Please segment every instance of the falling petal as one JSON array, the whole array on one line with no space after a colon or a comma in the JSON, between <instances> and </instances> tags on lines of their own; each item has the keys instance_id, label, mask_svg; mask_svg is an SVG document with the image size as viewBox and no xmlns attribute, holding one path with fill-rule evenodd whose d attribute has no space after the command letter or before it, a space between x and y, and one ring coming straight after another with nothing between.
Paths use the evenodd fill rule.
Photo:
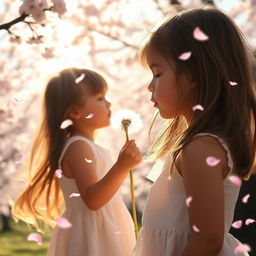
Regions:
<instances>
[{"instance_id":1,"label":"falling petal","mask_svg":"<svg viewBox=\"0 0 256 256\"><path fill-rule=\"evenodd\" d=\"M120 235L123 233L119 230L120 231L116 231L115 234Z\"/></svg>"},{"instance_id":2,"label":"falling petal","mask_svg":"<svg viewBox=\"0 0 256 256\"><path fill-rule=\"evenodd\" d=\"M241 184L241 179L239 177L231 175L231 176L228 177L229 180L234 184L238 186L242 185Z\"/></svg>"},{"instance_id":3,"label":"falling petal","mask_svg":"<svg viewBox=\"0 0 256 256\"><path fill-rule=\"evenodd\" d=\"M199 104L194 106L193 106L192 110L195 111L195 110L199 110L203 111L205 109L200 105Z\"/></svg>"},{"instance_id":4,"label":"falling petal","mask_svg":"<svg viewBox=\"0 0 256 256\"><path fill-rule=\"evenodd\" d=\"M237 229L241 228L242 224L242 221L240 220L236 221L232 224L232 227Z\"/></svg>"},{"instance_id":5,"label":"falling petal","mask_svg":"<svg viewBox=\"0 0 256 256\"><path fill-rule=\"evenodd\" d=\"M27 238L28 241L34 241L38 243L38 245L42 245L42 238L40 234L36 233L30 233Z\"/></svg>"},{"instance_id":6,"label":"falling petal","mask_svg":"<svg viewBox=\"0 0 256 256\"><path fill-rule=\"evenodd\" d=\"M80 195L80 193L73 193L69 195L69 198L79 197Z\"/></svg>"},{"instance_id":7,"label":"falling petal","mask_svg":"<svg viewBox=\"0 0 256 256\"><path fill-rule=\"evenodd\" d=\"M20 154L16 160L15 163L18 164L19 164L24 161L25 157L24 154Z\"/></svg>"},{"instance_id":8,"label":"falling petal","mask_svg":"<svg viewBox=\"0 0 256 256\"><path fill-rule=\"evenodd\" d=\"M186 203L187 207L189 207L192 200L192 197L190 196L186 199Z\"/></svg>"},{"instance_id":9,"label":"falling petal","mask_svg":"<svg viewBox=\"0 0 256 256\"><path fill-rule=\"evenodd\" d=\"M242 202L245 203L247 203L250 196L250 194L245 195L242 199Z\"/></svg>"},{"instance_id":10,"label":"falling petal","mask_svg":"<svg viewBox=\"0 0 256 256\"><path fill-rule=\"evenodd\" d=\"M200 230L196 227L198 226L194 225L192 227L195 232L200 232Z\"/></svg>"},{"instance_id":11,"label":"falling petal","mask_svg":"<svg viewBox=\"0 0 256 256\"><path fill-rule=\"evenodd\" d=\"M193 32L193 37L197 40L201 41L205 41L209 39L209 37L202 31L201 30L199 27L196 27Z\"/></svg>"},{"instance_id":12,"label":"falling petal","mask_svg":"<svg viewBox=\"0 0 256 256\"><path fill-rule=\"evenodd\" d=\"M55 172L55 176L60 179L61 177L62 179L62 170L61 169L57 169Z\"/></svg>"},{"instance_id":13,"label":"falling petal","mask_svg":"<svg viewBox=\"0 0 256 256\"><path fill-rule=\"evenodd\" d=\"M66 218L62 217L58 217L57 219L56 217L56 222L58 227L65 229L66 228L70 228L72 225Z\"/></svg>"},{"instance_id":14,"label":"falling petal","mask_svg":"<svg viewBox=\"0 0 256 256\"><path fill-rule=\"evenodd\" d=\"M93 117L94 115L95 114L91 113L90 114L85 117L85 118L89 119Z\"/></svg>"},{"instance_id":15,"label":"falling petal","mask_svg":"<svg viewBox=\"0 0 256 256\"><path fill-rule=\"evenodd\" d=\"M248 218L247 220L246 218L245 224L248 225L255 222L255 220L250 218Z\"/></svg>"},{"instance_id":16,"label":"falling petal","mask_svg":"<svg viewBox=\"0 0 256 256\"><path fill-rule=\"evenodd\" d=\"M237 85L237 82L231 81L229 81L229 83L232 87L233 86Z\"/></svg>"},{"instance_id":17,"label":"falling petal","mask_svg":"<svg viewBox=\"0 0 256 256\"><path fill-rule=\"evenodd\" d=\"M65 129L74 123L73 122L73 121L69 119L67 119L63 121L60 126L61 129Z\"/></svg>"},{"instance_id":18,"label":"falling petal","mask_svg":"<svg viewBox=\"0 0 256 256\"><path fill-rule=\"evenodd\" d=\"M185 52L181 54L178 58L181 60L185 60L184 61L189 59L191 56L191 51L187 51L189 52Z\"/></svg>"},{"instance_id":19,"label":"falling petal","mask_svg":"<svg viewBox=\"0 0 256 256\"><path fill-rule=\"evenodd\" d=\"M88 163L92 163L93 161L89 159L85 158L83 159Z\"/></svg>"},{"instance_id":20,"label":"falling petal","mask_svg":"<svg viewBox=\"0 0 256 256\"><path fill-rule=\"evenodd\" d=\"M216 166L220 161L220 159L213 157L209 156L211 157L207 157L206 159L206 163L210 166Z\"/></svg>"},{"instance_id":21,"label":"falling petal","mask_svg":"<svg viewBox=\"0 0 256 256\"><path fill-rule=\"evenodd\" d=\"M75 83L77 84L82 81L85 77L86 76L83 72L77 79L76 77Z\"/></svg>"},{"instance_id":22,"label":"falling petal","mask_svg":"<svg viewBox=\"0 0 256 256\"><path fill-rule=\"evenodd\" d=\"M242 244L238 246L234 249L235 254L247 252L251 251L251 250L250 246L249 246L245 244Z\"/></svg>"}]
</instances>

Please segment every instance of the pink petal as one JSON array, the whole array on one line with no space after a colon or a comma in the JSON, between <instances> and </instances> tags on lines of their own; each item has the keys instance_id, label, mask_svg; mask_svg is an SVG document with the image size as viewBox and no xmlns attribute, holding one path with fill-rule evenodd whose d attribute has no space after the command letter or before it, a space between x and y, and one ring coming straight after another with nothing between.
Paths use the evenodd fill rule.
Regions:
<instances>
[{"instance_id":1,"label":"pink petal","mask_svg":"<svg viewBox=\"0 0 256 256\"><path fill-rule=\"evenodd\" d=\"M210 166L216 166L220 161L220 159L210 156L211 157L207 157L206 159L206 163Z\"/></svg>"},{"instance_id":2,"label":"pink petal","mask_svg":"<svg viewBox=\"0 0 256 256\"><path fill-rule=\"evenodd\" d=\"M79 197L80 195L80 193L73 193L69 195L69 198Z\"/></svg>"},{"instance_id":3,"label":"pink petal","mask_svg":"<svg viewBox=\"0 0 256 256\"><path fill-rule=\"evenodd\" d=\"M231 176L228 177L229 180L234 184L238 186L242 185L241 184L241 179L239 177L231 175Z\"/></svg>"},{"instance_id":4,"label":"pink petal","mask_svg":"<svg viewBox=\"0 0 256 256\"><path fill-rule=\"evenodd\" d=\"M242 221L240 220L236 221L232 224L232 227L237 229L241 228L242 224Z\"/></svg>"},{"instance_id":5,"label":"pink petal","mask_svg":"<svg viewBox=\"0 0 256 256\"><path fill-rule=\"evenodd\" d=\"M120 231L116 231L115 234L119 235L123 233L119 230Z\"/></svg>"},{"instance_id":6,"label":"pink petal","mask_svg":"<svg viewBox=\"0 0 256 256\"><path fill-rule=\"evenodd\" d=\"M186 202L187 207L189 207L192 200L192 196L188 196L190 197L187 197Z\"/></svg>"},{"instance_id":7,"label":"pink petal","mask_svg":"<svg viewBox=\"0 0 256 256\"><path fill-rule=\"evenodd\" d=\"M28 241L34 241L38 243L38 245L42 245L42 238L40 234L36 233L30 233L27 238Z\"/></svg>"},{"instance_id":8,"label":"pink petal","mask_svg":"<svg viewBox=\"0 0 256 256\"><path fill-rule=\"evenodd\" d=\"M195 110L199 110L203 111L205 109L200 105L199 104L194 106L193 106L192 110L195 111Z\"/></svg>"},{"instance_id":9,"label":"pink petal","mask_svg":"<svg viewBox=\"0 0 256 256\"><path fill-rule=\"evenodd\" d=\"M20 154L16 160L15 163L18 164L19 164L24 161L25 157L24 154Z\"/></svg>"},{"instance_id":10,"label":"pink petal","mask_svg":"<svg viewBox=\"0 0 256 256\"><path fill-rule=\"evenodd\" d=\"M62 170L61 169L57 169L55 172L55 176L60 179L61 177L62 179Z\"/></svg>"},{"instance_id":11,"label":"pink petal","mask_svg":"<svg viewBox=\"0 0 256 256\"><path fill-rule=\"evenodd\" d=\"M233 86L237 85L237 82L229 81L229 83L232 87Z\"/></svg>"},{"instance_id":12,"label":"pink petal","mask_svg":"<svg viewBox=\"0 0 256 256\"><path fill-rule=\"evenodd\" d=\"M93 117L94 115L95 114L91 113L89 115L85 117L85 118L89 119Z\"/></svg>"},{"instance_id":13,"label":"pink petal","mask_svg":"<svg viewBox=\"0 0 256 256\"><path fill-rule=\"evenodd\" d=\"M196 27L193 32L193 37L197 40L201 41L205 41L209 39L209 37L202 31L201 30L199 27Z\"/></svg>"},{"instance_id":14,"label":"pink petal","mask_svg":"<svg viewBox=\"0 0 256 256\"><path fill-rule=\"evenodd\" d=\"M62 217L58 217L57 219L56 217L56 222L58 227L66 229L64 228L70 228L72 225L66 218Z\"/></svg>"},{"instance_id":15,"label":"pink petal","mask_svg":"<svg viewBox=\"0 0 256 256\"><path fill-rule=\"evenodd\" d=\"M92 163L93 161L89 159L85 158L83 159L88 163Z\"/></svg>"},{"instance_id":16,"label":"pink petal","mask_svg":"<svg viewBox=\"0 0 256 256\"><path fill-rule=\"evenodd\" d=\"M249 246L245 244L242 244L238 246L234 249L235 254L247 252L251 251L251 250L250 246Z\"/></svg>"},{"instance_id":17,"label":"pink petal","mask_svg":"<svg viewBox=\"0 0 256 256\"><path fill-rule=\"evenodd\" d=\"M191 51L187 51L189 52L185 52L181 54L178 58L181 60L185 60L184 61L189 59L191 56Z\"/></svg>"},{"instance_id":18,"label":"pink petal","mask_svg":"<svg viewBox=\"0 0 256 256\"><path fill-rule=\"evenodd\" d=\"M76 77L75 83L77 84L82 81L85 77L86 76L83 72L77 79Z\"/></svg>"},{"instance_id":19,"label":"pink petal","mask_svg":"<svg viewBox=\"0 0 256 256\"><path fill-rule=\"evenodd\" d=\"M253 219L248 218L247 220L246 218L245 224L248 225L255 222L255 220Z\"/></svg>"},{"instance_id":20,"label":"pink petal","mask_svg":"<svg viewBox=\"0 0 256 256\"><path fill-rule=\"evenodd\" d=\"M69 119L67 119L63 121L60 126L61 129L65 129L74 123L73 122L73 121Z\"/></svg>"},{"instance_id":21,"label":"pink petal","mask_svg":"<svg viewBox=\"0 0 256 256\"><path fill-rule=\"evenodd\" d=\"M250 196L250 194L245 195L242 199L242 202L244 203L248 203L247 202Z\"/></svg>"},{"instance_id":22,"label":"pink petal","mask_svg":"<svg viewBox=\"0 0 256 256\"><path fill-rule=\"evenodd\" d=\"M192 227L195 232L200 232L200 230L196 227L198 226L194 225Z\"/></svg>"}]
</instances>

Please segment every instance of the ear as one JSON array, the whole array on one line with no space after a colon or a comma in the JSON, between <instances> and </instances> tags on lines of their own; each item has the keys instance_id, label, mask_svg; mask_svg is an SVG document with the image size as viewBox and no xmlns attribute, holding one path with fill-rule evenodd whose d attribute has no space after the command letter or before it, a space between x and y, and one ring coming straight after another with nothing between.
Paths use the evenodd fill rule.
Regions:
<instances>
[{"instance_id":1,"label":"ear","mask_svg":"<svg viewBox=\"0 0 256 256\"><path fill-rule=\"evenodd\" d=\"M81 113L78 107L74 106L72 106L69 111L68 115L71 119L78 120L82 117Z\"/></svg>"}]
</instances>

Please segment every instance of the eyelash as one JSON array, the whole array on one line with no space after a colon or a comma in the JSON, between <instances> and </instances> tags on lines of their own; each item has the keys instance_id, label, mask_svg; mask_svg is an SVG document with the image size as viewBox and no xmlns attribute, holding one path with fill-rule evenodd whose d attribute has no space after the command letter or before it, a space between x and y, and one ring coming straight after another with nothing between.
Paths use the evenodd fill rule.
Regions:
<instances>
[{"instance_id":1,"label":"eyelash","mask_svg":"<svg viewBox=\"0 0 256 256\"><path fill-rule=\"evenodd\" d=\"M154 78L157 78L161 76L161 73L154 75Z\"/></svg>"}]
</instances>

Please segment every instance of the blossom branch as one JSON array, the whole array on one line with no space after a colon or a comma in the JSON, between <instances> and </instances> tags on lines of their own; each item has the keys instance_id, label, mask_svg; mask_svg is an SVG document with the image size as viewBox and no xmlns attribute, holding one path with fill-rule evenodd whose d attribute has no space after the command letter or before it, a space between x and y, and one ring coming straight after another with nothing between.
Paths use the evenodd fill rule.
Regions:
<instances>
[{"instance_id":1,"label":"blossom branch","mask_svg":"<svg viewBox=\"0 0 256 256\"><path fill-rule=\"evenodd\" d=\"M0 26L0 30L4 29L8 31L8 33L10 33L11 35L10 29L12 26L20 22L26 22L24 23L29 24L32 25L30 24L32 23L25 21L25 19L32 14L23 14L21 15L17 18L9 22L5 23L1 25ZM43 10L44 11L51 11L52 9L52 7L48 8Z\"/></svg>"},{"instance_id":2,"label":"blossom branch","mask_svg":"<svg viewBox=\"0 0 256 256\"><path fill-rule=\"evenodd\" d=\"M134 49L137 50L139 49L139 47L135 45L133 45L117 37L110 34L111 33L105 33L107 32L100 31L94 28L90 28L89 26L88 30L91 31L96 32L109 38L120 42L124 45L126 46Z\"/></svg>"}]
</instances>

